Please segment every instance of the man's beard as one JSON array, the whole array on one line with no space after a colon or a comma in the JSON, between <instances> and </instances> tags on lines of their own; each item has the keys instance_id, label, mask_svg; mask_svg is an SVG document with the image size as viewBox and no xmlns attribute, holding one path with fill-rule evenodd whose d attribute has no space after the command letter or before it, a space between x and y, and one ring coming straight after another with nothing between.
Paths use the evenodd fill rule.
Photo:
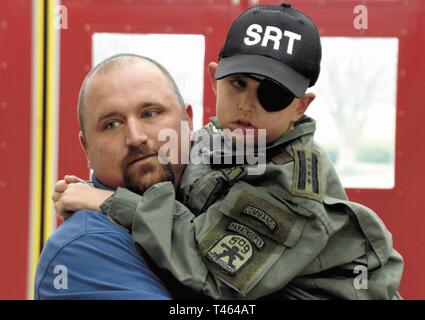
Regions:
<instances>
[{"instance_id":1,"label":"man's beard","mask_svg":"<svg viewBox=\"0 0 425 320\"><path fill-rule=\"evenodd\" d=\"M157 165L153 163L149 162L144 164L140 167L138 172L131 172L129 165L125 165L123 169L124 182L124 186L131 191L141 195L148 189L153 185L160 182L171 181L174 185L175 177L175 172L173 167L171 163L163 164L158 161ZM133 149L134 150L129 150L129 154L127 155L126 159L130 159L135 155L139 153L149 154L153 152L139 152ZM143 176L145 174L153 176L153 179L146 180Z\"/></svg>"}]
</instances>

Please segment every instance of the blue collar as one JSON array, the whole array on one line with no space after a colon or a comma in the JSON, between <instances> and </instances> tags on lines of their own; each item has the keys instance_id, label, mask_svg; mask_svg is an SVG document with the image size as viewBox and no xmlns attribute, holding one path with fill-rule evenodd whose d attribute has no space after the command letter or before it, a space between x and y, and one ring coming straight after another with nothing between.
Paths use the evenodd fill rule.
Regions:
<instances>
[{"instance_id":1,"label":"blue collar","mask_svg":"<svg viewBox=\"0 0 425 320\"><path fill-rule=\"evenodd\" d=\"M114 191L114 189L109 187L104 184L96 177L95 173L93 173L91 178L93 183L94 187L101 189Z\"/></svg>"}]
</instances>

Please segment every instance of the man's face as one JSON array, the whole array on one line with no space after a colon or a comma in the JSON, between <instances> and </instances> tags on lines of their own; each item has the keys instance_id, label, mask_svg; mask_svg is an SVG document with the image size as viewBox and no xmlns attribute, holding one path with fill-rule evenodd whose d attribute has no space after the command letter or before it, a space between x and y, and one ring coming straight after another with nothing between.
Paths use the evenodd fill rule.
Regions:
<instances>
[{"instance_id":1,"label":"man's face","mask_svg":"<svg viewBox=\"0 0 425 320\"><path fill-rule=\"evenodd\" d=\"M221 126L230 130L241 129L245 132L248 128L254 131L254 139L258 142L258 129L266 129L266 139L267 143L271 142L279 138L282 134L290 129L293 122L297 121L303 114L310 101L305 105L305 101L295 98L290 105L282 110L274 112L268 112L263 108L258 100L257 93L259 82L243 75L239 75L229 76L220 80L215 80L214 76L217 64L213 63L209 65L210 71L210 75L213 82L213 88L217 98L216 109L218 119Z\"/></svg>"},{"instance_id":2,"label":"man's face","mask_svg":"<svg viewBox=\"0 0 425 320\"><path fill-rule=\"evenodd\" d=\"M138 61L101 73L95 74L87 84L85 94L85 103L83 112L85 135L81 139L89 162L96 175L103 183L112 188L125 186L136 192L142 192L154 184L163 181L171 181L178 183L183 169L181 164L162 165L158 158L158 151L165 142L158 141L159 132L163 129L174 129L180 138L181 120L188 120L186 113L179 104L171 84L158 68L149 62ZM183 143L179 140L179 153L189 153L189 144Z\"/></svg>"}]
</instances>

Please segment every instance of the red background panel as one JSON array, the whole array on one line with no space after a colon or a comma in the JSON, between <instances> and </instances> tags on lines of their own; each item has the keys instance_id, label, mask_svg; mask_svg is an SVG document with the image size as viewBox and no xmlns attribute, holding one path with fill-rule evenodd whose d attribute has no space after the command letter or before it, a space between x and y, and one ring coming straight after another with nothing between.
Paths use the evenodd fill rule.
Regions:
<instances>
[{"instance_id":1,"label":"red background panel","mask_svg":"<svg viewBox=\"0 0 425 320\"><path fill-rule=\"evenodd\" d=\"M30 172L31 158L31 134L32 104L31 92L32 68L32 48L31 44L32 26L32 19L31 2L26 0L8 0L0 2L0 154L0 295L0 299L26 299L29 228L29 212L31 177Z\"/></svg>"}]
</instances>

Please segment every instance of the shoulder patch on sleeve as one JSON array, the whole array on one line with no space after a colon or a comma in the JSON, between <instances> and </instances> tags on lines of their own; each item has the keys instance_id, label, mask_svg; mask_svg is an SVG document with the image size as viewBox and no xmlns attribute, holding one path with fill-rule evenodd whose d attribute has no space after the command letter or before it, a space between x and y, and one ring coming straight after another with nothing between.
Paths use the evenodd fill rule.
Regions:
<instances>
[{"instance_id":1,"label":"shoulder patch on sleeve","mask_svg":"<svg viewBox=\"0 0 425 320\"><path fill-rule=\"evenodd\" d=\"M294 158L295 162L294 169L292 193L294 195L312 199L319 201L322 201L322 196L320 178L320 155L317 151L310 147L300 146L293 145L294 153Z\"/></svg>"}]
</instances>

